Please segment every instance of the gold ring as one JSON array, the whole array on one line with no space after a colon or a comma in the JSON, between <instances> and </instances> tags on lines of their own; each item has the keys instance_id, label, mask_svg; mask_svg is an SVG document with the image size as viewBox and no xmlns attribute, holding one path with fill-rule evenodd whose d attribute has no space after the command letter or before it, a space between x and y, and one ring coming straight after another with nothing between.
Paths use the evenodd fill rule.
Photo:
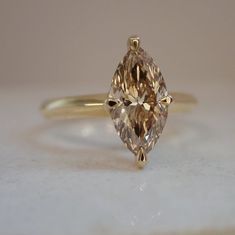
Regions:
<instances>
[{"instance_id":1,"label":"gold ring","mask_svg":"<svg viewBox=\"0 0 235 235\"><path fill-rule=\"evenodd\" d=\"M140 47L140 40L138 36L133 36L128 39L128 51L118 66L112 79L111 88L108 94L87 95L61 98L46 101L42 104L41 109L45 117L50 118L64 119L67 118L94 117L103 116L109 114L113 121L116 130L121 139L127 147L136 157L136 163L140 168L144 167L147 162L147 153L153 148L164 128L168 114L169 105L174 101L171 111L185 111L190 109L197 101L192 95L184 93L174 92L170 95L167 90L166 85L159 67L154 63L152 58Z\"/></svg>"}]
</instances>

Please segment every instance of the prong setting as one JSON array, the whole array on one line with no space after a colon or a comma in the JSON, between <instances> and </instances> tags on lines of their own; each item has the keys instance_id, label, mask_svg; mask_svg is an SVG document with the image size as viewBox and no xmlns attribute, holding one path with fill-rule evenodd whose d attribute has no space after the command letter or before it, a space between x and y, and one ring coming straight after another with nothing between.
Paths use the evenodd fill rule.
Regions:
<instances>
[{"instance_id":1,"label":"prong setting","mask_svg":"<svg viewBox=\"0 0 235 235\"><path fill-rule=\"evenodd\" d=\"M160 101L163 105L168 106L173 102L173 99L171 95L166 95L168 96L163 97Z\"/></svg>"},{"instance_id":2,"label":"prong setting","mask_svg":"<svg viewBox=\"0 0 235 235\"><path fill-rule=\"evenodd\" d=\"M137 36L131 36L130 38L129 36L128 43L128 50L137 51L139 49L140 45L140 38Z\"/></svg>"},{"instance_id":3,"label":"prong setting","mask_svg":"<svg viewBox=\"0 0 235 235\"><path fill-rule=\"evenodd\" d=\"M116 101L112 99L107 99L105 102L107 106L111 108L115 106L116 104L117 106L117 101Z\"/></svg>"},{"instance_id":4,"label":"prong setting","mask_svg":"<svg viewBox=\"0 0 235 235\"><path fill-rule=\"evenodd\" d=\"M137 165L139 168L143 168L147 163L147 156L145 151L143 147L141 147L138 152L136 158Z\"/></svg>"}]
</instances>

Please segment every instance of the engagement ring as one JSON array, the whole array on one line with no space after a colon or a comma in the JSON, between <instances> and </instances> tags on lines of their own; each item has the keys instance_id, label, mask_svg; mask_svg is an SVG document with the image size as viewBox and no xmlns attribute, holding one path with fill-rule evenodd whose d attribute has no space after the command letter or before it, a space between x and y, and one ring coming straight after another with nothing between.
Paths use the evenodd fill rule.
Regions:
<instances>
[{"instance_id":1,"label":"engagement ring","mask_svg":"<svg viewBox=\"0 0 235 235\"><path fill-rule=\"evenodd\" d=\"M169 94L167 90L166 85L159 67L155 64L153 60L140 46L140 40L138 36L133 36L128 39L128 51L118 66L113 77L110 90L108 94L87 95L61 98L47 101L42 105L42 111L45 117L52 118L79 118L81 117L110 115L118 134L123 142L131 152L135 155L137 164L140 168L144 167L147 162L147 153L153 148L162 132L167 120L169 105L173 102L173 106L171 111L178 111L187 109L191 105L196 103L196 99L192 95L181 93L173 92Z\"/></svg>"}]
</instances>

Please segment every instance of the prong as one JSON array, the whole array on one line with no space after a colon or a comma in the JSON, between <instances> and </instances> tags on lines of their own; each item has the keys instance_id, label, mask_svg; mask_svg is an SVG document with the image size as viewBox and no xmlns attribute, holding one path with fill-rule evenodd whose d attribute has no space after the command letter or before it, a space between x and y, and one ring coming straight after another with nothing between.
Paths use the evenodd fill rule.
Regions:
<instances>
[{"instance_id":1,"label":"prong","mask_svg":"<svg viewBox=\"0 0 235 235\"><path fill-rule=\"evenodd\" d=\"M106 104L110 107L112 107L116 105L117 103L115 100L109 99L107 101L106 99Z\"/></svg>"},{"instance_id":2,"label":"prong","mask_svg":"<svg viewBox=\"0 0 235 235\"><path fill-rule=\"evenodd\" d=\"M138 152L136 158L137 165L139 168L143 168L147 163L147 156L145 150L144 151L143 147L141 147Z\"/></svg>"},{"instance_id":3,"label":"prong","mask_svg":"<svg viewBox=\"0 0 235 235\"><path fill-rule=\"evenodd\" d=\"M168 95L164 97L159 101L163 104L163 105L168 106L173 102L173 100L172 96Z\"/></svg>"},{"instance_id":4,"label":"prong","mask_svg":"<svg viewBox=\"0 0 235 235\"><path fill-rule=\"evenodd\" d=\"M129 36L128 43L128 50L137 51L139 49L140 45L140 38L137 36L131 36L130 38Z\"/></svg>"}]
</instances>

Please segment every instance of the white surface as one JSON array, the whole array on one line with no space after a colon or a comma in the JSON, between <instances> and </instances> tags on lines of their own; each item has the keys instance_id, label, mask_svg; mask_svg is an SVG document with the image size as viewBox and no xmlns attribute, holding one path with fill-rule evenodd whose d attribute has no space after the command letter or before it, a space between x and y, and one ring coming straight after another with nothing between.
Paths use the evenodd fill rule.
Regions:
<instances>
[{"instance_id":1,"label":"white surface","mask_svg":"<svg viewBox=\"0 0 235 235\"><path fill-rule=\"evenodd\" d=\"M52 2L22 1L20 5L13 1L2 1L0 9L1 40L0 69L0 214L0 234L9 235L22 234L59 234L139 234L180 233L184 231L219 230L218 234L234 233L235 221L235 159L234 152L235 127L234 123L235 115L233 100L234 86L234 40L234 1L183 1L139 3L135 10L136 16L144 12L151 12L140 19L130 14L134 1L121 5L113 2L108 5L109 11L104 11L105 1L98 4L92 3ZM107 91L115 68L125 51L125 39L132 33L131 29L139 32L143 39L143 45L158 62L170 90L178 90L189 91L199 98L199 104L192 113L174 115L170 113L166 128L155 149L151 152L149 165L142 171L137 170L133 162L132 154L124 147L114 131L111 120L87 120L68 122L47 122L40 115L38 107L42 100L49 97ZM150 28L145 26L150 22L154 22ZM92 67L88 66L92 58L94 63ZM98 40L91 38L95 34Z\"/></svg>"},{"instance_id":2,"label":"white surface","mask_svg":"<svg viewBox=\"0 0 235 235\"><path fill-rule=\"evenodd\" d=\"M234 126L232 121L235 114L232 109L227 116L226 109L221 106L226 103L229 97L220 100L219 110L217 103L212 103L220 89L219 85L213 94L209 97L204 105L200 98L200 104L192 114L170 115L165 131L156 148L151 152L149 165L142 171L136 169L130 152L124 148L113 129L111 120L88 120L69 122L45 122L38 113L37 106L46 93L50 94L49 88L41 94L41 89L26 87L11 88L7 87L0 92L1 120L1 137L0 192L0 226L2 234L99 234L106 232L110 234L118 234L122 232L126 234L150 232L227 228L235 225L235 197ZM232 93L232 86L226 86L226 90Z\"/></svg>"}]
</instances>

